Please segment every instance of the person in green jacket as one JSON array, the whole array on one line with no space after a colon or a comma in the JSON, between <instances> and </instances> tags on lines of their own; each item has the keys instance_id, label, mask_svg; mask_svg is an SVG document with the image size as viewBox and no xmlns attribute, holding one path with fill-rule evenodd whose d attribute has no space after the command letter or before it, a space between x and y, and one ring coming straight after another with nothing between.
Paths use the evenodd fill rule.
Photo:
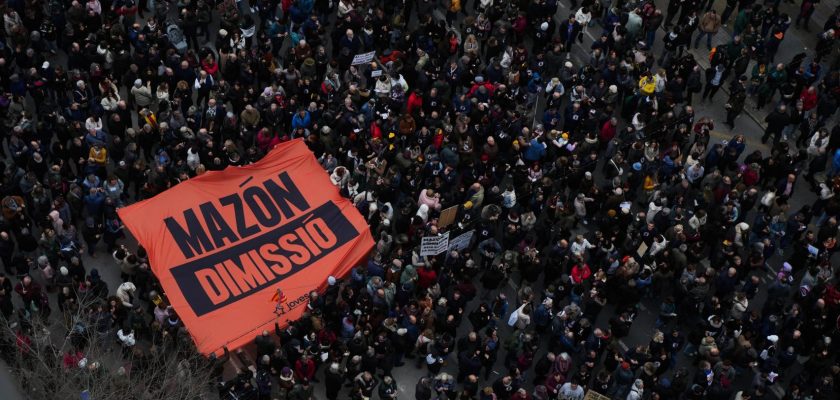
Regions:
<instances>
[{"instance_id":1,"label":"person in green jacket","mask_svg":"<svg viewBox=\"0 0 840 400\"><path fill-rule=\"evenodd\" d=\"M742 49L744 49L745 45L740 35L735 35L732 41L726 45L724 49L728 54L728 59L733 61L740 57L742 53Z\"/></svg>"},{"instance_id":2,"label":"person in green jacket","mask_svg":"<svg viewBox=\"0 0 840 400\"><path fill-rule=\"evenodd\" d=\"M748 94L751 96L755 95L759 88L766 80L767 75L768 71L768 64L766 59L762 58L757 61L752 70L751 77L751 84L748 89Z\"/></svg>"},{"instance_id":3,"label":"person in green jacket","mask_svg":"<svg viewBox=\"0 0 840 400\"><path fill-rule=\"evenodd\" d=\"M771 88L770 96L772 96L775 92L783 83L787 81L788 75L784 64L778 63L775 68L771 70L768 74L767 81Z\"/></svg>"},{"instance_id":4,"label":"person in green jacket","mask_svg":"<svg viewBox=\"0 0 840 400\"><path fill-rule=\"evenodd\" d=\"M752 9L748 8L741 9L736 18L735 22L733 26L733 35L739 35L746 27L751 18Z\"/></svg>"}]
</instances>

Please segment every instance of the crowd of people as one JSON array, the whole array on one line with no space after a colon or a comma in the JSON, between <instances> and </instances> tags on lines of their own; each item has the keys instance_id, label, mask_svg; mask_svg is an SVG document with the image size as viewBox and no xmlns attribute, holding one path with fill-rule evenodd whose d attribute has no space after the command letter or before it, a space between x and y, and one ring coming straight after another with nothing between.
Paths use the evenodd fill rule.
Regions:
<instances>
[{"instance_id":1,"label":"crowd of people","mask_svg":"<svg viewBox=\"0 0 840 400\"><path fill-rule=\"evenodd\" d=\"M277 143L302 137L339 190L366 218L377 242L366 263L311 296L303 319L255 338L255 354L235 352L246 367L225 374L229 351L210 360L220 396L226 399L310 399L321 384L328 399L398 399L401 386L414 385L414 399L581 400L588 389L613 399L766 399L774 396L769 386L785 381L784 399L832 399L839 393L840 289L831 260L836 251L840 210L840 130L834 122L840 91L836 38L840 37L840 8L818 30L811 18L820 0L798 0L795 14L779 1L729 0L672 0L661 10L652 1L590 0L563 2L574 11L558 18L558 0L285 0L281 1L153 0L4 1L0 49L0 108L5 129L0 236L0 312L17 335L6 361L21 366L32 351L35 321L60 316L71 340L60 365L76 369L95 338L120 350L126 363L148 358L148 346L176 350L190 347L190 337L149 268L146 250L129 242L116 210L209 171L256 162ZM739 133L720 143L712 131L735 131L749 95L759 112L769 111L760 151ZM658 305L658 316L648 344L622 349L643 301ZM419 244L423 236L474 232L467 249L420 257ZM776 56L792 29L802 29L815 45L788 61ZM698 101L717 101L726 108L728 130L691 107ZM84 267L96 256L120 271L121 283L105 282L97 269ZM419 382L397 382L396 368L423 368ZM453 224L438 226L442 209L458 207ZM793 206L802 179L814 193ZM732 39L715 47L711 41L725 26ZM691 50L705 43L709 60L700 62ZM375 56L358 64L356 56L370 52ZM585 48L584 34L596 39Z\"/></svg>"}]
</instances>

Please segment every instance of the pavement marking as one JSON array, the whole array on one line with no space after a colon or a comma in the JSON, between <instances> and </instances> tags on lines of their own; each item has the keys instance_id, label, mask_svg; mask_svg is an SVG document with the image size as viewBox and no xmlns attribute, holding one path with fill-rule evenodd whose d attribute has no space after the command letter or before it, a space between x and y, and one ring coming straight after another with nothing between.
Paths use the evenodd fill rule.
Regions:
<instances>
[{"instance_id":1,"label":"pavement marking","mask_svg":"<svg viewBox=\"0 0 840 400\"><path fill-rule=\"evenodd\" d=\"M770 386L769 387L770 391L772 391L777 397L778 398L783 398L785 394L785 390L782 388L780 384L776 383Z\"/></svg>"},{"instance_id":2,"label":"pavement marking","mask_svg":"<svg viewBox=\"0 0 840 400\"><path fill-rule=\"evenodd\" d=\"M622 350L626 352L629 348L623 341L624 340L619 339L618 342L619 345L621 346Z\"/></svg>"}]
</instances>

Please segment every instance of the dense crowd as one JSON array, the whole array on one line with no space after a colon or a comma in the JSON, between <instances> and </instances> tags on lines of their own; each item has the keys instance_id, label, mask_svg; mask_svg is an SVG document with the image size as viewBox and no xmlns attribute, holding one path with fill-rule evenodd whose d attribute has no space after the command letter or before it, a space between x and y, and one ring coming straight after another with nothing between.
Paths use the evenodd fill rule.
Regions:
<instances>
[{"instance_id":1,"label":"dense crowd","mask_svg":"<svg viewBox=\"0 0 840 400\"><path fill-rule=\"evenodd\" d=\"M5 131L2 186L0 310L17 338L4 357L17 366L32 353L35 319L62 316L72 344L63 357L63 368L75 368L91 344L82 331L120 349L127 363L150 357L149 346L175 351L191 345L189 335L150 270L145 249L129 244L116 210L203 173L256 162L277 143L302 137L342 195L351 199L368 222L377 242L367 262L312 296L301 321L257 336L254 354L235 352L246 367L224 374L230 351L212 359L220 397L227 399L311 399L317 381L329 399L397 399L400 390L393 371L407 363L428 371L415 385L415 399L581 400L588 389L614 399L760 399L773 397L767 387L785 380L785 399L832 399L839 393L840 289L831 260L837 246L840 193L840 131L834 121L840 93L836 40L840 35L840 8L818 30L811 18L820 0L798 1L794 15L780 11L780 1L728 0L671 0L663 11L650 1L590 0L563 2L574 11L557 19L557 0L281 0L182 0L17 0L4 2L0 49L0 114ZM734 129L750 95L767 114L762 140L770 151L748 149L743 134L721 142L712 133ZM661 307L649 343L623 350L640 303L647 299ZM450 231L450 237L474 231L467 249L421 257L420 238ZM792 29L812 30L813 47L787 61L776 56ZM111 259L123 282L109 285L96 269L83 265L94 256ZM726 108L728 129L691 107L698 101L717 101ZM802 184L814 192L801 208L789 201ZM453 224L439 227L440 211L456 206L458 211ZM725 25L732 34L729 42L712 47L712 39ZM702 44L708 48L708 61L699 62L690 50ZM807 358L800 374L786 376L793 365ZM371 60L354 64L355 56L375 51ZM596 39L583 48L584 34Z\"/></svg>"}]
</instances>

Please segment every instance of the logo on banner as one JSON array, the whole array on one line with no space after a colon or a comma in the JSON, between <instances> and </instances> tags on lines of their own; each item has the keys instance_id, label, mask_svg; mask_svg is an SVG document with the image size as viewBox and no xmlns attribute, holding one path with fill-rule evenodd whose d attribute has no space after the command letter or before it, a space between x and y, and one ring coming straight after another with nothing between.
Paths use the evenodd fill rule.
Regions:
<instances>
[{"instance_id":1,"label":"logo on banner","mask_svg":"<svg viewBox=\"0 0 840 400\"><path fill-rule=\"evenodd\" d=\"M283 305L286 300L286 295L282 292L281 288L277 288L271 300L276 304L275 309L275 314L281 315L285 313L285 310Z\"/></svg>"}]
</instances>

